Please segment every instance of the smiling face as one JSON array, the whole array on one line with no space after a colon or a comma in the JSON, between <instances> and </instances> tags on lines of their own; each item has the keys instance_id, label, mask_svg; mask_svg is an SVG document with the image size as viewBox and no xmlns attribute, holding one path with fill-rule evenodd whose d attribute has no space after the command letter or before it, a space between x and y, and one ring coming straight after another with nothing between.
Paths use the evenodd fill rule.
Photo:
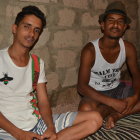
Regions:
<instances>
[{"instance_id":1,"label":"smiling face","mask_svg":"<svg viewBox=\"0 0 140 140\"><path fill-rule=\"evenodd\" d=\"M42 30L42 24L41 20L37 17L33 15L26 15L17 26L15 23L12 28L12 31L14 35L14 44L19 45L17 46L21 46L25 48L30 49L34 46L37 41L38 40Z\"/></svg>"},{"instance_id":2,"label":"smiling face","mask_svg":"<svg viewBox=\"0 0 140 140\"><path fill-rule=\"evenodd\" d=\"M118 39L123 36L124 33L127 27L127 25L125 21L125 17L121 15L117 14L109 14L106 18L104 22L101 23L101 29L103 30L104 36L105 36L112 39Z\"/></svg>"}]
</instances>

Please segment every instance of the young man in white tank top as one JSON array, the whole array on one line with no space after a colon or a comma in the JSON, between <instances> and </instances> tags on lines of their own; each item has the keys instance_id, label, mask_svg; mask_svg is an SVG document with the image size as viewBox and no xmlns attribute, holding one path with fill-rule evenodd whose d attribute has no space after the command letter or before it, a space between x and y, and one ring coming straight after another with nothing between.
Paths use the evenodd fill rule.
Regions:
<instances>
[{"instance_id":1,"label":"young man in white tank top","mask_svg":"<svg viewBox=\"0 0 140 140\"><path fill-rule=\"evenodd\" d=\"M110 4L109 4L104 13L99 16L99 21L101 29L103 33L103 37L94 41L88 43L83 49L81 55L81 59L79 71L78 81L78 85L77 87L79 92L82 97L79 107L79 111L88 111L95 110L99 112L106 121L105 126L107 129L111 129L119 119L129 114L136 113L140 111L140 102L139 98L140 94L140 85L139 87L140 79L140 72L138 67L136 50L134 46L129 42L122 39L123 35L128 28L131 21L131 19L127 16L124 4L120 2L115 2ZM132 77L132 86L127 86L123 83L120 82L120 78L121 68L125 62L126 62L131 73Z\"/></svg>"}]
</instances>

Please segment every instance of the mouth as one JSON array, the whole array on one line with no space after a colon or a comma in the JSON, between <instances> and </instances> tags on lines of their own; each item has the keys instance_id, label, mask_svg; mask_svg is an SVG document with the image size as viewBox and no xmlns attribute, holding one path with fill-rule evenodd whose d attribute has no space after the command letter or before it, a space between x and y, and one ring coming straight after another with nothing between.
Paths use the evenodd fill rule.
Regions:
<instances>
[{"instance_id":1,"label":"mouth","mask_svg":"<svg viewBox=\"0 0 140 140\"><path fill-rule=\"evenodd\" d=\"M113 28L109 31L116 33L120 33L120 30L117 28Z\"/></svg>"},{"instance_id":2,"label":"mouth","mask_svg":"<svg viewBox=\"0 0 140 140\"><path fill-rule=\"evenodd\" d=\"M29 43L34 43L35 41L35 39L31 37L25 37L25 40Z\"/></svg>"}]
</instances>

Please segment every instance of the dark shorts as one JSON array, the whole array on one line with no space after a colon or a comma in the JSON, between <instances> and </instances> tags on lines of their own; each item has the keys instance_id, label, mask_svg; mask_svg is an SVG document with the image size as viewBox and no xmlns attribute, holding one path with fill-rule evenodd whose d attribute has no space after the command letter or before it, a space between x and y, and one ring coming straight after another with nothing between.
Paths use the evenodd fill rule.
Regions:
<instances>
[{"instance_id":1,"label":"dark shorts","mask_svg":"<svg viewBox=\"0 0 140 140\"><path fill-rule=\"evenodd\" d=\"M110 90L104 91L98 91L101 93L107 96L118 99L123 99L134 95L134 90L131 85L131 84L125 82L121 82L116 88Z\"/></svg>"}]
</instances>

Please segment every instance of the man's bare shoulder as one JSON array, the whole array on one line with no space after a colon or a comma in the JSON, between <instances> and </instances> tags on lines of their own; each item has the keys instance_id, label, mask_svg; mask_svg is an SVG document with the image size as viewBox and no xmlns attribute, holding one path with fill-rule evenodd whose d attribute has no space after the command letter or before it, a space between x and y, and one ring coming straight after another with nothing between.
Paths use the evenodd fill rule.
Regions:
<instances>
[{"instance_id":1,"label":"man's bare shoulder","mask_svg":"<svg viewBox=\"0 0 140 140\"><path fill-rule=\"evenodd\" d=\"M136 49L134 45L130 42L125 40L123 40L125 45L126 50L128 51L132 51L133 50L134 51Z\"/></svg>"},{"instance_id":2,"label":"man's bare shoulder","mask_svg":"<svg viewBox=\"0 0 140 140\"><path fill-rule=\"evenodd\" d=\"M124 43L128 45L133 45L130 41L123 39Z\"/></svg>"},{"instance_id":3,"label":"man's bare shoulder","mask_svg":"<svg viewBox=\"0 0 140 140\"><path fill-rule=\"evenodd\" d=\"M94 45L90 42L86 44L82 50L82 53L89 53L94 54L95 52Z\"/></svg>"},{"instance_id":4,"label":"man's bare shoulder","mask_svg":"<svg viewBox=\"0 0 140 140\"><path fill-rule=\"evenodd\" d=\"M130 56L131 58L132 55L136 55L137 53L136 52L136 48L131 42L124 40L125 48L126 52L126 56Z\"/></svg>"},{"instance_id":5,"label":"man's bare shoulder","mask_svg":"<svg viewBox=\"0 0 140 140\"><path fill-rule=\"evenodd\" d=\"M134 44L126 40L123 40L126 47L136 47L133 45Z\"/></svg>"},{"instance_id":6,"label":"man's bare shoulder","mask_svg":"<svg viewBox=\"0 0 140 140\"><path fill-rule=\"evenodd\" d=\"M95 52L94 45L90 42L86 44L82 50L81 55L81 59L82 63L84 60L87 64L89 61L90 65L93 65L94 64L95 56Z\"/></svg>"}]
</instances>

